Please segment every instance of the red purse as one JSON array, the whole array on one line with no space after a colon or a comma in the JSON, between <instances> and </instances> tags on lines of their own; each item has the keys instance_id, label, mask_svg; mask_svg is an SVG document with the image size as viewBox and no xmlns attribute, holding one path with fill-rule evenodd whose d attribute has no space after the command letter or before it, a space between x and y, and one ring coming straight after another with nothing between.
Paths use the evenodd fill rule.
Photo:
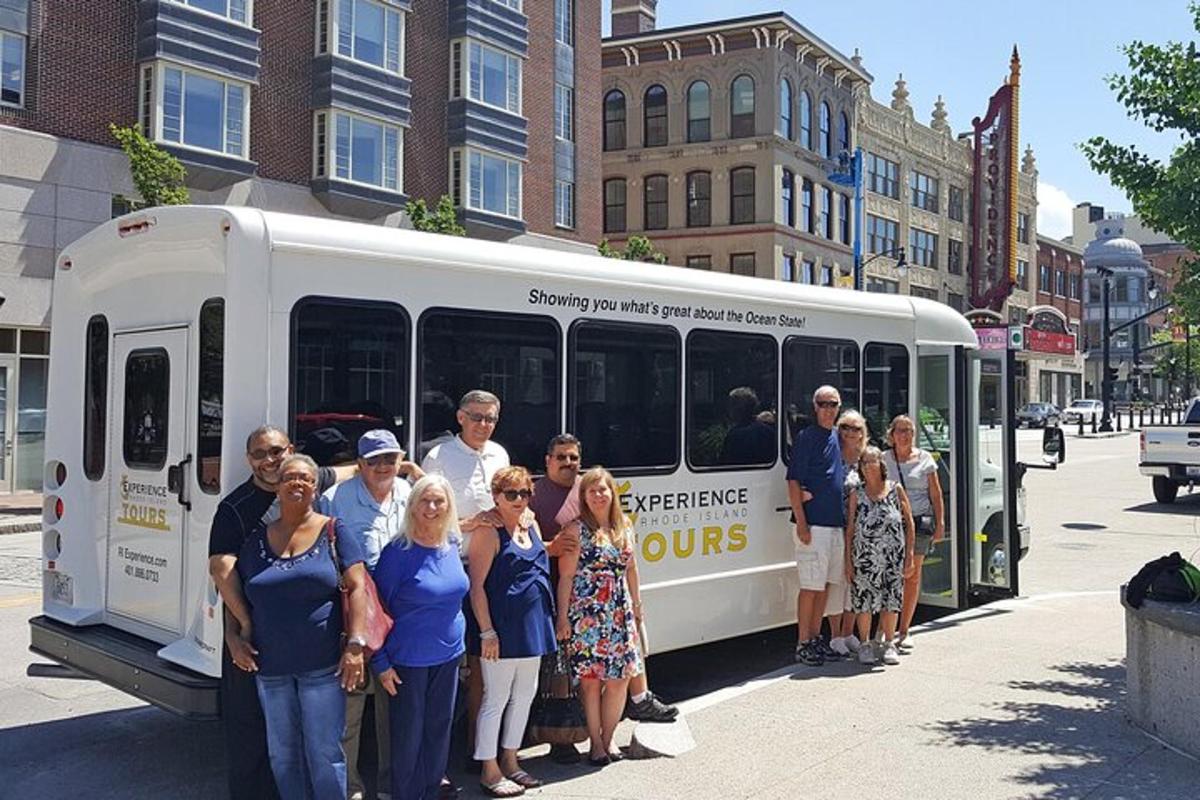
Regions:
<instances>
[{"instance_id":1,"label":"red purse","mask_svg":"<svg viewBox=\"0 0 1200 800\"><path fill-rule=\"evenodd\" d=\"M364 632L367 640L366 651L376 652L382 649L385 641L394 624L393 620L384 608L379 598L377 588L369 573L364 571L364 588L366 596L366 624ZM334 518L330 518L326 528L326 534L330 544L331 554L338 573L338 586L341 597L342 612L344 624L350 619L350 596L344 581L340 558L337 551Z\"/></svg>"}]
</instances>

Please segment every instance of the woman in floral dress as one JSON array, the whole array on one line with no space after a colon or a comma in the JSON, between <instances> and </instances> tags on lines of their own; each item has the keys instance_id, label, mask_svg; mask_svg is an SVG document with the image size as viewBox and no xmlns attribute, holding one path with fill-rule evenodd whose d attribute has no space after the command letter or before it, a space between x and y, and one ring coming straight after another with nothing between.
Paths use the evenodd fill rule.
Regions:
<instances>
[{"instance_id":1,"label":"woman in floral dress","mask_svg":"<svg viewBox=\"0 0 1200 800\"><path fill-rule=\"evenodd\" d=\"M643 671L636 626L642 615L633 531L619 505L615 483L610 473L598 466L588 471L580 480L580 547L576 554L560 556L556 629L559 640L566 641L575 677L580 680L581 697L591 741L589 763L600 767L622 756L612 749L612 738L625 706L629 680Z\"/></svg>"},{"instance_id":2,"label":"woman in floral dress","mask_svg":"<svg viewBox=\"0 0 1200 800\"><path fill-rule=\"evenodd\" d=\"M894 641L898 615L902 608L904 578L913 568L914 529L908 500L902 487L887 478L887 469L879 449L872 446L863 451L858 468L861 483L850 493L847 519L845 552L852 556L846 559L846 578L851 587L851 603L861 625L868 624L872 613L880 613L881 657L885 664L898 664L899 660ZM860 663L875 663L875 654L861 652L872 644L864 641L860 649Z\"/></svg>"}]
</instances>

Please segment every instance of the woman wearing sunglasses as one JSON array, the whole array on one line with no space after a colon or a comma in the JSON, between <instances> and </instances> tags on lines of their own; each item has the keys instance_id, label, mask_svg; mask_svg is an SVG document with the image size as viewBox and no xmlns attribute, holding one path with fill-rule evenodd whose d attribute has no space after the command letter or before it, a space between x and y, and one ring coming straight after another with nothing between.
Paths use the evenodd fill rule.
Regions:
<instances>
[{"instance_id":1,"label":"woman wearing sunglasses","mask_svg":"<svg viewBox=\"0 0 1200 800\"><path fill-rule=\"evenodd\" d=\"M510 466L499 469L490 482L496 511L502 524L494 528L476 528L469 544L470 601L479 629L483 697L477 720L474 757L481 763L481 787L491 797L514 797L543 784L520 768L517 757L537 688L541 657L556 650L549 557L535 524L522 524L534 489L531 476L524 467Z\"/></svg>"},{"instance_id":2,"label":"woman wearing sunglasses","mask_svg":"<svg viewBox=\"0 0 1200 800\"><path fill-rule=\"evenodd\" d=\"M579 489L581 513L578 551L559 557L557 629L559 640L568 640L574 674L580 681L582 701L590 739L589 764L601 767L622 756L612 750L612 738L625 706L629 680L643 671L636 625L642 614L633 532L620 506L613 476L601 467L594 467L581 477Z\"/></svg>"}]
</instances>

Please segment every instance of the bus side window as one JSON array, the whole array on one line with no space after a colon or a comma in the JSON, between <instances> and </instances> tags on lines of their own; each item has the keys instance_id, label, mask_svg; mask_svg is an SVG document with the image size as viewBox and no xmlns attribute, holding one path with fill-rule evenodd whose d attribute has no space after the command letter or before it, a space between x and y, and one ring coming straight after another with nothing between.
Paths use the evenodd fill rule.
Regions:
<instances>
[{"instance_id":1,"label":"bus side window","mask_svg":"<svg viewBox=\"0 0 1200 800\"><path fill-rule=\"evenodd\" d=\"M667 326L585 321L573 325L569 333L568 430L582 440L585 462L615 470L628 469L642 472L673 469L679 462L681 344L677 331Z\"/></svg>"},{"instance_id":2,"label":"bus side window","mask_svg":"<svg viewBox=\"0 0 1200 800\"><path fill-rule=\"evenodd\" d=\"M304 298L293 307L291 378L292 438L298 451L307 454L323 466L352 463L356 460L358 438L367 431L381 428L391 430L402 444L408 438L404 426L408 406L410 321L401 306L390 303L325 298Z\"/></svg>"},{"instance_id":3,"label":"bus side window","mask_svg":"<svg viewBox=\"0 0 1200 800\"><path fill-rule=\"evenodd\" d=\"M693 468L748 467L768 467L774 463L776 455L778 349L773 336L698 330L689 334L687 341L687 460Z\"/></svg>"},{"instance_id":4,"label":"bus side window","mask_svg":"<svg viewBox=\"0 0 1200 800\"><path fill-rule=\"evenodd\" d=\"M474 388L493 392L501 401L500 418L492 439L507 449L511 463L541 471L547 441L561 431L561 332L556 322L549 317L442 309L434 309L423 314L418 324L418 351L421 357L419 450L415 455L421 458L438 442L456 434L459 429L455 415L460 397Z\"/></svg>"},{"instance_id":5,"label":"bus side window","mask_svg":"<svg viewBox=\"0 0 1200 800\"><path fill-rule=\"evenodd\" d=\"M842 410L859 410L859 352L856 344L849 340L822 339L793 336L786 339L783 345L783 412L785 423L781 432L784 461L790 462L791 449L796 436L812 422L813 407L812 398L816 389L824 385L830 385L838 389L842 403Z\"/></svg>"},{"instance_id":6,"label":"bus side window","mask_svg":"<svg viewBox=\"0 0 1200 800\"><path fill-rule=\"evenodd\" d=\"M96 315L89 320L86 331L84 381L83 459L84 473L89 480L96 481L103 477L105 469L107 424L109 352L109 328L107 320L103 315Z\"/></svg>"},{"instance_id":7,"label":"bus side window","mask_svg":"<svg viewBox=\"0 0 1200 800\"><path fill-rule=\"evenodd\" d=\"M224 299L214 298L204 302L199 312L199 345L197 443L197 481L203 492L211 494L220 494L221 445L223 425Z\"/></svg>"},{"instance_id":8,"label":"bus side window","mask_svg":"<svg viewBox=\"0 0 1200 800\"><path fill-rule=\"evenodd\" d=\"M123 454L126 465L132 468L151 470L161 470L166 464L168 447L170 375L170 358L163 348L136 349L128 355L125 367L125 394Z\"/></svg>"},{"instance_id":9,"label":"bus side window","mask_svg":"<svg viewBox=\"0 0 1200 800\"><path fill-rule=\"evenodd\" d=\"M909 413L909 385L910 371L908 351L902 344L869 343L863 349L863 405L861 412L866 419L871 443L884 447L887 427L896 415Z\"/></svg>"}]
</instances>

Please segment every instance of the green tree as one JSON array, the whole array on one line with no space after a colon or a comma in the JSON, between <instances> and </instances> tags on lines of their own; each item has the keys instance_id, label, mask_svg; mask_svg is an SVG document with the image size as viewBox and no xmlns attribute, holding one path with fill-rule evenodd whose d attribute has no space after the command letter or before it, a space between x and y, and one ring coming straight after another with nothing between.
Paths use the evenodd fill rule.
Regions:
<instances>
[{"instance_id":1,"label":"green tree","mask_svg":"<svg viewBox=\"0 0 1200 800\"><path fill-rule=\"evenodd\" d=\"M455 236L466 236L466 229L459 223L456 210L451 199L448 195L442 195L433 211L429 210L424 199L410 200L405 205L404 210L412 223L414 229L423 232L437 233Z\"/></svg>"},{"instance_id":2,"label":"green tree","mask_svg":"<svg viewBox=\"0 0 1200 800\"><path fill-rule=\"evenodd\" d=\"M635 235L628 238L624 249L618 249L611 246L607 238L602 240L598 246L598 251L601 256L618 259L663 264L667 263L666 255L654 248L650 238L643 236Z\"/></svg>"},{"instance_id":3,"label":"green tree","mask_svg":"<svg viewBox=\"0 0 1200 800\"><path fill-rule=\"evenodd\" d=\"M185 184L186 171L179 160L147 139L136 126L121 127L110 122L109 130L129 159L131 175L134 185L141 197L140 204L121 197L130 207L149 206L182 205L190 202L189 192Z\"/></svg>"},{"instance_id":4,"label":"green tree","mask_svg":"<svg viewBox=\"0 0 1200 800\"><path fill-rule=\"evenodd\" d=\"M1122 48L1129 65L1129 75L1112 75L1106 80L1131 117L1157 132L1177 134L1179 143L1165 162L1147 155L1133 145L1118 145L1099 135L1079 145L1093 168L1129 195L1134 210L1148 226L1167 235L1195 252L1200 252L1200 143L1196 142L1200 127L1200 62L1195 41L1184 43L1171 41L1161 45L1135 41ZM1184 262L1170 301L1190 320L1200 320L1200 281L1186 280L1200 274L1200 261ZM1200 3L1189 3L1195 30L1200 33Z\"/></svg>"}]
</instances>

